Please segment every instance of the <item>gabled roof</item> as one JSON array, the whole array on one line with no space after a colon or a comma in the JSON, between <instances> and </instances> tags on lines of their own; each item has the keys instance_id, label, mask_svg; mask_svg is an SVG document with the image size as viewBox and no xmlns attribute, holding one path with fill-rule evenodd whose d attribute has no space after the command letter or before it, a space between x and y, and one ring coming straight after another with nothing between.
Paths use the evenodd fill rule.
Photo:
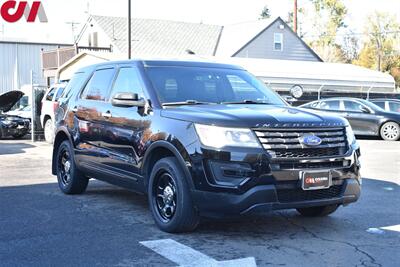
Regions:
<instances>
[{"instance_id":1,"label":"gabled roof","mask_svg":"<svg viewBox=\"0 0 400 267\"><path fill-rule=\"evenodd\" d=\"M243 47L251 40L271 25L275 20L269 19L262 19L260 20L243 22L225 26L223 28L221 38L217 50L216 56L227 57L231 57Z\"/></svg>"},{"instance_id":2,"label":"gabled roof","mask_svg":"<svg viewBox=\"0 0 400 267\"><path fill-rule=\"evenodd\" d=\"M213 25L153 19L148 19L132 18L132 54L142 56L142 55L163 56L180 56L187 55L187 50L190 50L201 56L208 56L231 57L239 52L263 33L277 21L285 25L307 48L315 57L322 61L318 55L299 37L298 37L282 19L279 17L275 19L267 19L245 22L224 26ZM90 24L97 24L107 36L120 53L127 54L127 19L122 17L95 16L91 16L83 29L78 39L78 43Z\"/></svg>"},{"instance_id":3,"label":"gabled roof","mask_svg":"<svg viewBox=\"0 0 400 267\"><path fill-rule=\"evenodd\" d=\"M163 20L132 18L132 54L172 55L183 55L188 53L185 51L189 49L199 55L212 55L214 54L222 27L220 26L195 23L180 22ZM127 45L127 19L120 17L92 16L93 21L99 25L122 54L128 51Z\"/></svg>"}]
</instances>

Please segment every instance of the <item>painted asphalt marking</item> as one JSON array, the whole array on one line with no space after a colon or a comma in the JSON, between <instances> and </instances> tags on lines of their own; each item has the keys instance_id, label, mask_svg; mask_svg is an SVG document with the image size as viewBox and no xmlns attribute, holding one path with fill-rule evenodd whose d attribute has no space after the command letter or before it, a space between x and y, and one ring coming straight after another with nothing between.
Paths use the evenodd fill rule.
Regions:
<instances>
[{"instance_id":1,"label":"painted asphalt marking","mask_svg":"<svg viewBox=\"0 0 400 267\"><path fill-rule=\"evenodd\" d=\"M368 234L369 233L376 234L384 234L386 230L387 231L392 231L399 232L400 234L400 225L394 225L392 226L383 227L377 228L371 228L367 229Z\"/></svg>"},{"instance_id":2,"label":"painted asphalt marking","mask_svg":"<svg viewBox=\"0 0 400 267\"><path fill-rule=\"evenodd\" d=\"M191 248L182 244L171 239L164 239L162 240L149 241L139 242L143 245L159 254L182 267L199 267L203 266L212 267L235 267L239 266L244 267L257 267L254 257L219 262L214 259Z\"/></svg>"},{"instance_id":3,"label":"painted asphalt marking","mask_svg":"<svg viewBox=\"0 0 400 267\"><path fill-rule=\"evenodd\" d=\"M398 225L389 226L385 227L381 227L381 229L386 230L399 232L400 234L400 224Z\"/></svg>"}]
</instances>

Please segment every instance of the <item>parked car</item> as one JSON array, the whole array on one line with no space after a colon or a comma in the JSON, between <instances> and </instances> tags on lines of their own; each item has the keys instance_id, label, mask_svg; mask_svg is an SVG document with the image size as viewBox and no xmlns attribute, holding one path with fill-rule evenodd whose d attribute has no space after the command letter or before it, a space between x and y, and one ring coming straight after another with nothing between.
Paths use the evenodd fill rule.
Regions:
<instances>
[{"instance_id":1,"label":"parked car","mask_svg":"<svg viewBox=\"0 0 400 267\"><path fill-rule=\"evenodd\" d=\"M79 194L86 190L89 178L95 178L136 191L147 194L153 218L160 229L169 232L192 231L198 224L200 216L217 216L247 214L252 212L294 208L303 216L323 216L333 213L340 206L357 201L360 195L360 148L347 121L337 116L319 115L289 106L275 93L242 68L231 65L204 62L155 60L135 60L101 64L83 68L76 73L66 88L56 115L56 133L53 152L52 173L57 176L59 187L65 194Z\"/></svg>"},{"instance_id":2,"label":"parked car","mask_svg":"<svg viewBox=\"0 0 400 267\"><path fill-rule=\"evenodd\" d=\"M28 133L30 128L30 124L29 119L26 119L19 116L4 114L5 113L11 110L11 109L20 99L24 94L20 91L11 91L4 94L0 95L0 138L13 136L12 137L16 138L20 138L24 136Z\"/></svg>"},{"instance_id":3,"label":"parked car","mask_svg":"<svg viewBox=\"0 0 400 267\"><path fill-rule=\"evenodd\" d=\"M32 116L32 111L31 106L27 106L20 108L10 111L5 114L13 116L18 116L23 118L31 120Z\"/></svg>"},{"instance_id":4,"label":"parked car","mask_svg":"<svg viewBox=\"0 0 400 267\"><path fill-rule=\"evenodd\" d=\"M58 100L62 94L65 88L66 83L62 83L60 84L56 84L47 91L43 97L41 111L40 120L42 127L44 130L44 136L47 143L53 143L54 135L55 112L58 107Z\"/></svg>"},{"instance_id":5,"label":"parked car","mask_svg":"<svg viewBox=\"0 0 400 267\"><path fill-rule=\"evenodd\" d=\"M383 109L389 112L395 112L400 113L400 100L396 99L371 99L370 102L371 102Z\"/></svg>"},{"instance_id":6,"label":"parked car","mask_svg":"<svg viewBox=\"0 0 400 267\"><path fill-rule=\"evenodd\" d=\"M335 115L342 116L348 120L356 135L361 135L380 136L382 139L390 141L397 141L400 137L400 114L386 111L382 109L378 106L366 100L354 98L329 98L305 104L299 107L323 111Z\"/></svg>"}]
</instances>

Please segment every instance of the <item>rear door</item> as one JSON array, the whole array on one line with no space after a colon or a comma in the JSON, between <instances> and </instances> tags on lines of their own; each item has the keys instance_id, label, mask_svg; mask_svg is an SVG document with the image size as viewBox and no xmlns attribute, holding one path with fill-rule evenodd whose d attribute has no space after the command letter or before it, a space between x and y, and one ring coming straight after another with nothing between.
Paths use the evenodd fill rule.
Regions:
<instances>
[{"instance_id":1,"label":"rear door","mask_svg":"<svg viewBox=\"0 0 400 267\"><path fill-rule=\"evenodd\" d=\"M352 127L355 134L362 135L374 135L378 132L379 124L379 118L374 114L372 110L363 104L357 101L353 100L344 100L344 108L346 113L346 117L350 123ZM365 112L365 110L369 110L369 112Z\"/></svg>"},{"instance_id":2,"label":"rear door","mask_svg":"<svg viewBox=\"0 0 400 267\"><path fill-rule=\"evenodd\" d=\"M99 170L106 167L105 166L109 157L107 149L102 144L103 135L107 133L104 127L104 117L108 108L109 92L115 73L115 68L111 67L105 68L97 69L87 83L80 95L79 95L74 107L76 121L74 123L78 129L78 136L75 138L80 141L77 146L77 152L80 165L84 167L89 171L97 175Z\"/></svg>"},{"instance_id":3,"label":"rear door","mask_svg":"<svg viewBox=\"0 0 400 267\"><path fill-rule=\"evenodd\" d=\"M144 150L145 144L151 134L150 129L151 122L149 118L145 113L143 108L133 107L120 107L112 106L110 101L108 101L106 111L109 117L107 118L102 118L104 123L104 128L106 132L103 136L103 145L108 151L110 157L107 163L108 170L118 171L123 176L133 179L140 179L140 166L141 160L144 155ZM119 69L110 94L110 99L117 93L121 93L128 92L137 94L141 98L145 98L144 85L138 70L135 66L129 65L122 65Z\"/></svg>"}]
</instances>

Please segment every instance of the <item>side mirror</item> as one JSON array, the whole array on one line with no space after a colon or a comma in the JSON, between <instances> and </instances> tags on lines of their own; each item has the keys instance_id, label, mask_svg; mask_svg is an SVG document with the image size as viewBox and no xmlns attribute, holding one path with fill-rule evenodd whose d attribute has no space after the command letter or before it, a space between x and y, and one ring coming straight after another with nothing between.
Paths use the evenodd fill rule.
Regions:
<instances>
[{"instance_id":1,"label":"side mirror","mask_svg":"<svg viewBox=\"0 0 400 267\"><path fill-rule=\"evenodd\" d=\"M116 93L113 97L111 101L111 103L113 106L120 107L144 107L145 105L145 100L143 99L139 99L139 98L138 94L131 93L127 92L123 92L119 93Z\"/></svg>"}]
</instances>

